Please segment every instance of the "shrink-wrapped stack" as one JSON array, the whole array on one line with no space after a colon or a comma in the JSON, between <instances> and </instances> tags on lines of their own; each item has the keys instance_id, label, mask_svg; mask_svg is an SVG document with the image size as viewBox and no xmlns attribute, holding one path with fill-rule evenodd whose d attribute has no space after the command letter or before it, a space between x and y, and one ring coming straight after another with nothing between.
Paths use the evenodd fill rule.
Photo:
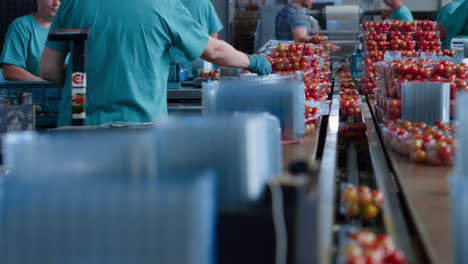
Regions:
<instances>
[{"instance_id":1,"label":"shrink-wrapped stack","mask_svg":"<svg viewBox=\"0 0 468 264\"><path fill-rule=\"evenodd\" d=\"M226 80L210 82L204 85L203 92L203 108L204 114L212 114L242 112L267 112L277 117L280 121L282 132L282 138L285 140L299 140L304 134L304 124L305 120L304 115L305 110L304 105L305 100L304 95L304 84L301 73L290 75L274 75L254 78L247 80Z\"/></svg>"},{"instance_id":2,"label":"shrink-wrapped stack","mask_svg":"<svg viewBox=\"0 0 468 264\"><path fill-rule=\"evenodd\" d=\"M151 169L143 169L154 156L146 151L154 147L154 131L104 131L89 131L42 134L28 133L7 135L5 139L5 166L8 172L2 179L0 206L1 215L0 236L0 262L9 264L108 263L126 264L135 263L186 263L195 264L214 263L215 197L215 176L213 171L207 170L191 171L173 170L155 175ZM32 153L41 154L33 159Z\"/></svg>"},{"instance_id":3,"label":"shrink-wrapped stack","mask_svg":"<svg viewBox=\"0 0 468 264\"><path fill-rule=\"evenodd\" d=\"M282 161L281 140L279 122L277 118L268 114L248 114L244 113L231 115L206 115L202 117L180 118L170 118L155 125L157 136L158 164L159 170L168 171L178 168L191 171L207 168L213 168L218 178L218 202L220 210L230 210L255 205L262 201L267 181L281 173L282 169Z\"/></svg>"}]
</instances>

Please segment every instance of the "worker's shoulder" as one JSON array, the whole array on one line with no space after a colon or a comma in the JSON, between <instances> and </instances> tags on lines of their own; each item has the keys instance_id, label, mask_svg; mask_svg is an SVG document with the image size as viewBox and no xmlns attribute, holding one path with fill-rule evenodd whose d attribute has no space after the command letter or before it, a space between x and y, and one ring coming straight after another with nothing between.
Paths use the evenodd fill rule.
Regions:
<instances>
[{"instance_id":1,"label":"worker's shoulder","mask_svg":"<svg viewBox=\"0 0 468 264\"><path fill-rule=\"evenodd\" d=\"M302 12L301 8L298 7L294 5L289 4L285 5L281 10L280 13L287 14L293 14L300 13Z\"/></svg>"},{"instance_id":2,"label":"worker's shoulder","mask_svg":"<svg viewBox=\"0 0 468 264\"><path fill-rule=\"evenodd\" d=\"M10 23L9 27L9 31L23 32L27 32L31 31L35 28L33 27L39 26L32 14L27 14L29 15L22 16L15 19Z\"/></svg>"},{"instance_id":3,"label":"worker's shoulder","mask_svg":"<svg viewBox=\"0 0 468 264\"><path fill-rule=\"evenodd\" d=\"M282 18L285 19L292 17L297 17L299 13L300 15L301 13L301 9L298 7L294 5L289 4L287 5L281 9L277 16Z\"/></svg>"},{"instance_id":4,"label":"worker's shoulder","mask_svg":"<svg viewBox=\"0 0 468 264\"><path fill-rule=\"evenodd\" d=\"M27 14L29 15L22 16L17 18L12 21L10 25L12 26L19 27L29 26L33 25L35 19L33 16L33 14Z\"/></svg>"}]
</instances>

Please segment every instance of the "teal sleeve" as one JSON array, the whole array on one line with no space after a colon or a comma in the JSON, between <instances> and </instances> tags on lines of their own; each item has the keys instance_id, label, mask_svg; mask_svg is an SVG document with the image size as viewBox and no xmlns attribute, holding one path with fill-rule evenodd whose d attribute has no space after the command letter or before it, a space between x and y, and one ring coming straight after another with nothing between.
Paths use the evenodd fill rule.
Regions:
<instances>
[{"instance_id":1,"label":"teal sleeve","mask_svg":"<svg viewBox=\"0 0 468 264\"><path fill-rule=\"evenodd\" d=\"M467 23L468 25L468 1L464 1L462 4L455 9L448 12L441 20L441 22L448 36L467 35L468 28Z\"/></svg>"},{"instance_id":2,"label":"teal sleeve","mask_svg":"<svg viewBox=\"0 0 468 264\"><path fill-rule=\"evenodd\" d=\"M161 14L166 23L172 41L172 45L180 49L184 53L188 60L195 60L201 56L207 45L209 39L209 35L198 22L194 20L187 9L177 0L167 2L168 5L172 5L171 8L167 8L165 13Z\"/></svg>"},{"instance_id":3,"label":"teal sleeve","mask_svg":"<svg viewBox=\"0 0 468 264\"><path fill-rule=\"evenodd\" d=\"M405 6L401 6L401 7L393 12L390 18L390 19L403 21L407 21L411 22L414 21L411 11Z\"/></svg>"},{"instance_id":4,"label":"teal sleeve","mask_svg":"<svg viewBox=\"0 0 468 264\"><path fill-rule=\"evenodd\" d=\"M216 11L211 1L208 1L207 8L207 19L208 17L209 26L208 33L211 34L217 33L223 29L223 26L219 17L218 16Z\"/></svg>"},{"instance_id":5,"label":"teal sleeve","mask_svg":"<svg viewBox=\"0 0 468 264\"><path fill-rule=\"evenodd\" d=\"M67 9L69 9L68 4L69 6L70 1L62 1L61 5L55 16L51 25L50 30L61 28L65 28L64 16L67 12ZM70 51L69 43L64 41L47 41L46 44L47 47L56 51L69 53L68 52Z\"/></svg>"},{"instance_id":6,"label":"teal sleeve","mask_svg":"<svg viewBox=\"0 0 468 264\"><path fill-rule=\"evenodd\" d=\"M27 69L26 68L26 63L28 48L28 37L30 34L22 24L18 20L14 20L8 28L2 52L0 59L0 63L10 64Z\"/></svg>"}]
</instances>

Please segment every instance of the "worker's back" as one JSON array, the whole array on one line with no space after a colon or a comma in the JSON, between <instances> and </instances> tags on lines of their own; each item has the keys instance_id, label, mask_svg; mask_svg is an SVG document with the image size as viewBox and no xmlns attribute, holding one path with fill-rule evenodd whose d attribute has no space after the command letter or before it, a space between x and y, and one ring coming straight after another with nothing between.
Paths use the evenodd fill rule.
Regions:
<instances>
[{"instance_id":1,"label":"worker's back","mask_svg":"<svg viewBox=\"0 0 468 264\"><path fill-rule=\"evenodd\" d=\"M169 64L168 46L173 45L183 47L186 53L200 55L206 44L207 37L201 31L199 25L192 25L193 21L186 9L182 7L178 1L152 0L125 1L103 0L68 0L63 2L61 8L54 21L53 27L75 28L79 27L90 28L91 32L88 40L87 67L88 98L87 105L87 125L97 125L112 121L122 121L145 122L153 120L157 116L167 114L166 91ZM61 115L59 119L59 125L66 125L70 115L70 104L65 101L61 106ZM64 43L48 43L49 47L59 50L66 48ZM70 92L70 71L66 81L65 98L69 98ZM196 43L202 39L204 43Z\"/></svg>"},{"instance_id":2,"label":"worker's back","mask_svg":"<svg viewBox=\"0 0 468 264\"><path fill-rule=\"evenodd\" d=\"M208 34L212 34L217 33L222 30L223 26L219 18L213 5L210 0L180 0L181 3L187 8L191 15L196 21ZM188 69L189 73L189 77L192 77L192 64L186 57L183 52L173 46L170 51L171 59L180 63Z\"/></svg>"}]
</instances>

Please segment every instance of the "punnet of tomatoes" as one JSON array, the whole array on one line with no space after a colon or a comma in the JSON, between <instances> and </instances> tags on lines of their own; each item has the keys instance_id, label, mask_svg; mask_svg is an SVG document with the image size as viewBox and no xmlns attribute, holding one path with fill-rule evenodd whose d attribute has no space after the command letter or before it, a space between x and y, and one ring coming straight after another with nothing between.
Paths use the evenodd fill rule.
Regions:
<instances>
[{"instance_id":1,"label":"punnet of tomatoes","mask_svg":"<svg viewBox=\"0 0 468 264\"><path fill-rule=\"evenodd\" d=\"M370 220L376 218L380 211L384 203L384 196L381 191L375 190L371 190L368 186L362 185L358 187L352 184L346 183L341 191L340 202L340 209L341 213L349 217L358 218L365 220Z\"/></svg>"},{"instance_id":2,"label":"punnet of tomatoes","mask_svg":"<svg viewBox=\"0 0 468 264\"><path fill-rule=\"evenodd\" d=\"M445 123L438 121L431 126L421 122L417 123L404 120L405 121L387 121L382 126L383 138L389 148L407 157L411 160L419 163L423 163L437 166L444 165L452 165L454 160L454 156L457 143L454 138L455 124L451 123Z\"/></svg>"},{"instance_id":3,"label":"punnet of tomatoes","mask_svg":"<svg viewBox=\"0 0 468 264\"><path fill-rule=\"evenodd\" d=\"M366 229L362 229L357 231L349 232L346 235L344 244L340 251L339 255L345 264L402 264L406 263L406 257L403 251L397 248L393 239L391 236L385 233L376 233Z\"/></svg>"}]
</instances>

